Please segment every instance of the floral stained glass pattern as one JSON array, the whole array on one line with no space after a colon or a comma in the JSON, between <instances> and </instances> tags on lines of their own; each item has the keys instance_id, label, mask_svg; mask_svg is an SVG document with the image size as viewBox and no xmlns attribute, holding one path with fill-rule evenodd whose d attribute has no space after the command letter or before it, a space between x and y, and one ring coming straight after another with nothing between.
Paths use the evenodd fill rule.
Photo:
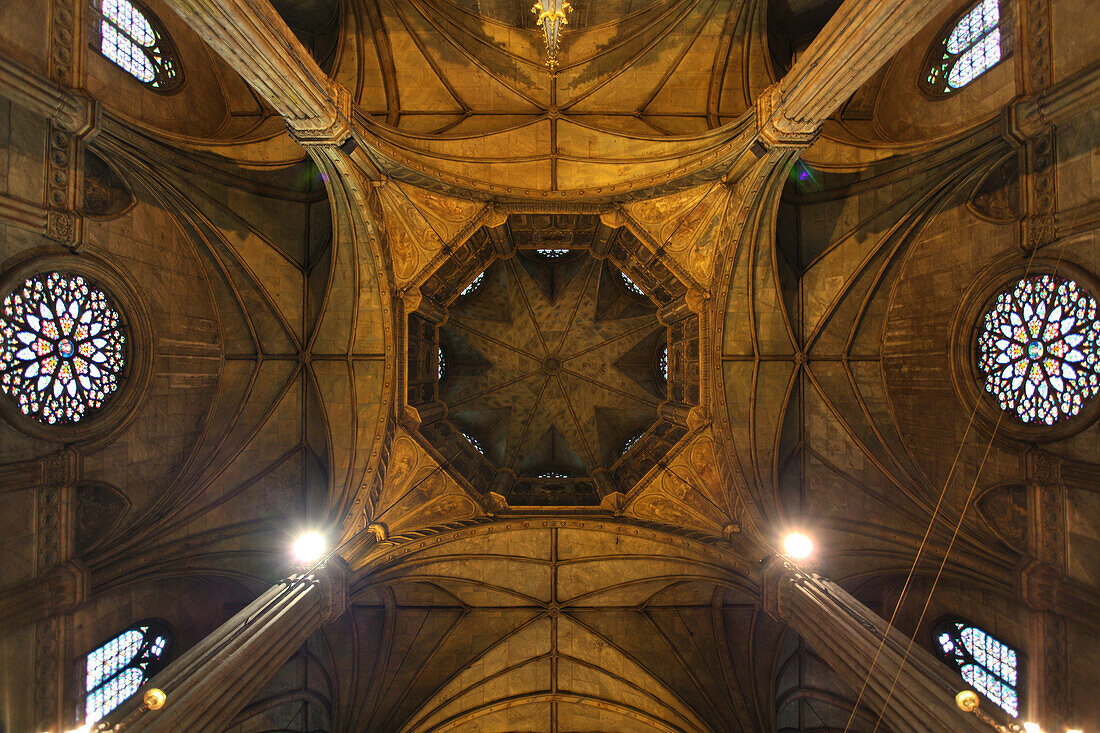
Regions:
<instances>
[{"instance_id":1,"label":"floral stained glass pattern","mask_svg":"<svg viewBox=\"0 0 1100 733\"><path fill-rule=\"evenodd\" d=\"M1095 299L1073 281L1049 275L1040 275L1023 279L1001 294L983 319L979 343L979 365L985 379L985 389L997 399L1001 408L1015 415L1024 423L1050 425L1078 414L1088 400L1100 393L1100 326Z\"/></svg>"},{"instance_id":2,"label":"floral stained glass pattern","mask_svg":"<svg viewBox=\"0 0 1100 733\"><path fill-rule=\"evenodd\" d=\"M950 620L938 624L934 632L936 645L943 658L956 669L970 686L1014 717L1019 714L1019 661L1016 651L997 640L976 626L961 620Z\"/></svg>"},{"instance_id":3,"label":"floral stained glass pattern","mask_svg":"<svg viewBox=\"0 0 1100 733\"><path fill-rule=\"evenodd\" d=\"M949 34L941 42L928 71L926 82L933 92L944 94L961 89L1002 59L1002 42L999 0L981 0L956 23Z\"/></svg>"},{"instance_id":4,"label":"floral stained glass pattern","mask_svg":"<svg viewBox=\"0 0 1100 733\"><path fill-rule=\"evenodd\" d=\"M126 338L119 313L100 289L79 275L53 272L32 277L4 299L0 323L0 390L16 400L22 413L46 424L77 423L91 410L101 407L117 388L125 362Z\"/></svg>"},{"instance_id":5,"label":"floral stained glass pattern","mask_svg":"<svg viewBox=\"0 0 1100 733\"><path fill-rule=\"evenodd\" d=\"M136 624L93 651L86 656L85 713L85 724L90 725L99 721L137 691L143 683L153 676L163 665L172 637L162 622L149 620Z\"/></svg>"},{"instance_id":6,"label":"floral stained glass pattern","mask_svg":"<svg viewBox=\"0 0 1100 733\"><path fill-rule=\"evenodd\" d=\"M100 23L100 52L140 81L155 89L165 91L175 86L179 80L178 65L167 41L156 30L144 12L127 0L102 0L100 8L102 19Z\"/></svg>"}]
</instances>

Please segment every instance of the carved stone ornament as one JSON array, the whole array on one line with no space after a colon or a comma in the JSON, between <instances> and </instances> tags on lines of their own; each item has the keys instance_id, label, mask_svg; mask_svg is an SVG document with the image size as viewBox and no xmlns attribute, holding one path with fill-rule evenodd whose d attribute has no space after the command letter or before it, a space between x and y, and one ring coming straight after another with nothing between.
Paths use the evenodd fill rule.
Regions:
<instances>
[{"instance_id":1,"label":"carved stone ornament","mask_svg":"<svg viewBox=\"0 0 1100 733\"><path fill-rule=\"evenodd\" d=\"M42 484L47 487L60 487L74 484L77 480L80 472L80 458L76 451L69 449L65 449L46 456L41 459L41 470Z\"/></svg>"},{"instance_id":2,"label":"carved stone ornament","mask_svg":"<svg viewBox=\"0 0 1100 733\"><path fill-rule=\"evenodd\" d=\"M80 240L79 234L82 229L80 217L72 212L51 209L47 210L47 227L46 236L51 239L67 247L73 247L78 244Z\"/></svg>"},{"instance_id":3,"label":"carved stone ornament","mask_svg":"<svg viewBox=\"0 0 1100 733\"><path fill-rule=\"evenodd\" d=\"M324 117L320 117L300 120L287 119L288 130L298 143L304 146L340 146L350 138L352 133L351 122L352 108L350 92L343 86L331 81L329 87L330 93L329 98L330 106Z\"/></svg>"},{"instance_id":4,"label":"carved stone ornament","mask_svg":"<svg viewBox=\"0 0 1100 733\"><path fill-rule=\"evenodd\" d=\"M1061 471L1062 461L1058 456L1039 450L1032 450L1027 455L1027 474L1030 481L1043 485L1060 485L1062 481Z\"/></svg>"},{"instance_id":5,"label":"carved stone ornament","mask_svg":"<svg viewBox=\"0 0 1100 733\"><path fill-rule=\"evenodd\" d=\"M1052 611L1057 607L1059 587L1061 584L1062 576L1057 569L1036 559L1029 559L1020 571L1019 581L1021 601L1032 611Z\"/></svg>"},{"instance_id":6,"label":"carved stone ornament","mask_svg":"<svg viewBox=\"0 0 1100 733\"><path fill-rule=\"evenodd\" d=\"M788 621L786 604L784 600L789 590L789 585L794 582L797 572L793 565L783 557L777 555L766 559L763 567L762 588L762 607L770 616L779 621Z\"/></svg>"},{"instance_id":7,"label":"carved stone ornament","mask_svg":"<svg viewBox=\"0 0 1100 733\"><path fill-rule=\"evenodd\" d=\"M806 148L815 141L820 131L819 126L803 124L787 118L780 112L783 99L783 93L781 82L777 82L766 89L756 100L756 121L758 138L769 148Z\"/></svg>"},{"instance_id":8,"label":"carved stone ornament","mask_svg":"<svg viewBox=\"0 0 1100 733\"><path fill-rule=\"evenodd\" d=\"M314 572L310 579L317 584L321 594L322 623L328 623L340 617L346 609L349 571L347 564L339 556L335 556L330 559L320 568Z\"/></svg>"}]
</instances>

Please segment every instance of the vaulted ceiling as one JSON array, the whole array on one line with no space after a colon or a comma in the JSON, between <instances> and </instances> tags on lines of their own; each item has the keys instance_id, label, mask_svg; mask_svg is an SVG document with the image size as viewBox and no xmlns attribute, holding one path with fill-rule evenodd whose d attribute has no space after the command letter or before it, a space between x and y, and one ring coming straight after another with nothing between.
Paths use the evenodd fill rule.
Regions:
<instances>
[{"instance_id":1,"label":"vaulted ceiling","mask_svg":"<svg viewBox=\"0 0 1100 733\"><path fill-rule=\"evenodd\" d=\"M74 649L87 647L136 614L172 618L187 646L290 568L283 547L302 526L325 526L355 571L348 614L315 636L236 720L233 730L512 731L827 731L875 729L877 713L760 606L759 563L791 526L812 530L820 549L817 568L887 615L913 572L896 624L923 644L928 623L947 611L973 615L1018 649L1028 648L1030 628L1019 601L1019 567L1030 555L1020 492L1037 449L1067 466L1067 575L1090 590L1100 587L1095 472L1100 461L1100 426L1054 437L998 432L968 380L968 311L1006 270L1034 260L1100 271L1096 233L1096 110L1053 104L1058 236L1035 246L1022 223L1036 203L1018 133L1005 133L1012 99L1039 90L1018 81L1025 45L957 97L935 102L917 93L916 75L939 28L967 3L945 1L936 17L842 102L809 148L756 145L759 97L791 68L840 3L823 0L575 0L554 75L528 4L519 0L273 0L271 4L327 75L350 92L352 137L337 160L304 153L237 59L222 56L167 2L148 0L177 43L192 84L173 97L145 98L90 50L82 87L103 104L103 123L83 160L83 253L110 264L140 297L148 378L133 412L70 446L80 457L83 503L73 506L86 538L73 551L91 570L92 597L71 633ZM1094 45L1080 40L1079 0L1053 0L1059 89L1085 85L1098 67ZM34 500L0 492L12 529L0 547L21 563L15 581L32 575ZM36 460L61 446L3 422L2 460ZM0 262L48 256L41 237L3 223ZM1075 701L1096 689L1100 649L1079 632ZM45 73L28 42L0 29L0 50ZM17 145L45 173L43 126ZM557 486L534 481L544 472L567 474ZM663 383L657 361L666 348L670 377ZM11 192L28 194L3 162ZM558 259L537 254L545 246L570 250ZM30 661L10 667L33 677Z\"/></svg>"}]
</instances>

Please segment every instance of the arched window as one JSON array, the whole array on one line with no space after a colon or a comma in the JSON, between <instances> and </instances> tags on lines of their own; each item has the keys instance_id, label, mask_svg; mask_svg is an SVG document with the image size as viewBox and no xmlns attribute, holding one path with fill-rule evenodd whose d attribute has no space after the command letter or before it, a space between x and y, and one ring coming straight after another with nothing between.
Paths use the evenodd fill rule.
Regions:
<instances>
[{"instance_id":1,"label":"arched window","mask_svg":"<svg viewBox=\"0 0 1100 733\"><path fill-rule=\"evenodd\" d=\"M174 47L156 17L146 8L129 0L97 0L96 5L101 19L99 24L101 53L145 85L159 92L171 91L182 82L180 67Z\"/></svg>"},{"instance_id":2,"label":"arched window","mask_svg":"<svg viewBox=\"0 0 1100 733\"><path fill-rule=\"evenodd\" d=\"M1001 408L1011 413L1024 423L1050 425L1077 415L1088 401L1100 393L1100 326L1095 299L1074 281L1052 275L1025 277L999 294L979 324L978 365L984 377L985 389L996 398Z\"/></svg>"},{"instance_id":3,"label":"arched window","mask_svg":"<svg viewBox=\"0 0 1100 733\"><path fill-rule=\"evenodd\" d=\"M644 430L629 437L624 443L621 452L623 454L627 453L638 441L644 434Z\"/></svg>"},{"instance_id":4,"label":"arched window","mask_svg":"<svg viewBox=\"0 0 1100 733\"><path fill-rule=\"evenodd\" d=\"M544 471L538 474L537 478L542 479L564 479L568 478L568 474L558 471Z\"/></svg>"},{"instance_id":5,"label":"arched window","mask_svg":"<svg viewBox=\"0 0 1100 733\"><path fill-rule=\"evenodd\" d=\"M481 285L485 277L485 271L483 271L475 277L473 281L462 290L459 295L462 296L466 296L476 291Z\"/></svg>"},{"instance_id":6,"label":"arched window","mask_svg":"<svg viewBox=\"0 0 1100 733\"><path fill-rule=\"evenodd\" d=\"M1019 713L1020 666L1017 652L988 634L977 626L959 618L947 618L934 625L932 633L935 646L943 659L958 672L969 685L1015 718Z\"/></svg>"},{"instance_id":7,"label":"arched window","mask_svg":"<svg viewBox=\"0 0 1100 733\"><path fill-rule=\"evenodd\" d=\"M439 381L442 381L446 373L446 358L442 347L437 347L437 377Z\"/></svg>"},{"instance_id":8,"label":"arched window","mask_svg":"<svg viewBox=\"0 0 1100 733\"><path fill-rule=\"evenodd\" d=\"M85 725L91 725L99 721L131 696L163 667L172 643L173 636L166 623L158 619L147 619L131 626L87 655L85 663Z\"/></svg>"},{"instance_id":9,"label":"arched window","mask_svg":"<svg viewBox=\"0 0 1100 733\"><path fill-rule=\"evenodd\" d=\"M485 451L483 446L480 441L464 431L459 430L460 434L480 453L485 456Z\"/></svg>"},{"instance_id":10,"label":"arched window","mask_svg":"<svg viewBox=\"0 0 1100 733\"><path fill-rule=\"evenodd\" d=\"M570 250L566 248L540 248L535 251L543 257L549 259L558 259L570 253Z\"/></svg>"},{"instance_id":11,"label":"arched window","mask_svg":"<svg viewBox=\"0 0 1100 733\"><path fill-rule=\"evenodd\" d=\"M49 272L30 277L5 297L0 315L0 391L16 400L22 413L44 424L76 423L101 406L117 390L126 359L126 338L120 314L106 294L83 276L58 272Z\"/></svg>"},{"instance_id":12,"label":"arched window","mask_svg":"<svg viewBox=\"0 0 1100 733\"><path fill-rule=\"evenodd\" d=\"M636 295L645 297L645 293L629 276L622 272L620 272L621 278L624 285L628 291Z\"/></svg>"},{"instance_id":13,"label":"arched window","mask_svg":"<svg viewBox=\"0 0 1100 733\"><path fill-rule=\"evenodd\" d=\"M1002 57L1002 36L999 0L980 0L950 27L929 54L925 84L928 90L936 94L949 94L965 86L1000 61Z\"/></svg>"},{"instance_id":14,"label":"arched window","mask_svg":"<svg viewBox=\"0 0 1100 733\"><path fill-rule=\"evenodd\" d=\"M656 363L656 371L658 376L662 381L667 382L669 374L668 365L668 350L667 345L662 345L661 349L658 353Z\"/></svg>"}]
</instances>

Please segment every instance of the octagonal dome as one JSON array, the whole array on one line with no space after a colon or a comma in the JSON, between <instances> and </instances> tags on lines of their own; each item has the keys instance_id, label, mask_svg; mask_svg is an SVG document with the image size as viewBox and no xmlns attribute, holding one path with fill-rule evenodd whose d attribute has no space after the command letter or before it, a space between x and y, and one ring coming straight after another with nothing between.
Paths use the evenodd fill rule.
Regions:
<instances>
[{"instance_id":1,"label":"octagonal dome","mask_svg":"<svg viewBox=\"0 0 1100 733\"><path fill-rule=\"evenodd\" d=\"M514 214L498 227L482 227L452 252L424 282L407 317L406 412L408 426L456 480L478 494L496 493L511 506L593 506L613 492L628 492L686 435L687 412L699 401L698 316L686 307L684 283L626 229L609 227L592 215Z\"/></svg>"}]
</instances>

